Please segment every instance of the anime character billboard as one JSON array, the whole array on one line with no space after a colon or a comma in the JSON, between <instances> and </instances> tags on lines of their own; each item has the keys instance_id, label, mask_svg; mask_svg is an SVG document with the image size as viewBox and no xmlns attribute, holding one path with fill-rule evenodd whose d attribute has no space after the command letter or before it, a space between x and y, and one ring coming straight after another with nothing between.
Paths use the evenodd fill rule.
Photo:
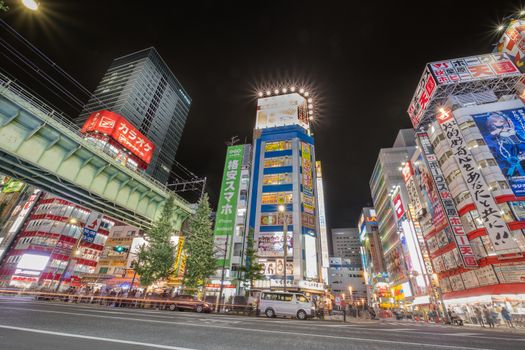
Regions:
<instances>
[{"instance_id":1,"label":"anime character billboard","mask_svg":"<svg viewBox=\"0 0 525 350\"><path fill-rule=\"evenodd\" d=\"M525 172L524 168L525 162L525 108L517 108L508 110L478 114L472 116L482 135L487 145L490 149L499 166L506 178L512 190L516 196L525 196Z\"/></svg>"}]
</instances>

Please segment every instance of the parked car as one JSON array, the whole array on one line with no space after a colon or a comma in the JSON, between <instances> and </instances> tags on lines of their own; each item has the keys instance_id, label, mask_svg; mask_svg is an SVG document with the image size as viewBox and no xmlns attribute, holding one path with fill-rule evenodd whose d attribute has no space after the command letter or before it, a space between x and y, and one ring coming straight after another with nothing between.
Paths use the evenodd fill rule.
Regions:
<instances>
[{"instance_id":1,"label":"parked car","mask_svg":"<svg viewBox=\"0 0 525 350\"><path fill-rule=\"evenodd\" d=\"M179 295L172 298L173 303L170 303L168 307L170 311L180 310L178 311L183 311L187 310L194 311L199 313L204 312L208 313L212 311L212 308L210 304L204 301L198 299L191 295Z\"/></svg>"},{"instance_id":2,"label":"parked car","mask_svg":"<svg viewBox=\"0 0 525 350\"><path fill-rule=\"evenodd\" d=\"M300 293L286 292L277 292L267 291L261 293L258 302L258 313L263 312L269 319L278 316L285 316L296 317L301 320L305 320L314 316L315 314L315 307L312 301L304 295Z\"/></svg>"}]
</instances>

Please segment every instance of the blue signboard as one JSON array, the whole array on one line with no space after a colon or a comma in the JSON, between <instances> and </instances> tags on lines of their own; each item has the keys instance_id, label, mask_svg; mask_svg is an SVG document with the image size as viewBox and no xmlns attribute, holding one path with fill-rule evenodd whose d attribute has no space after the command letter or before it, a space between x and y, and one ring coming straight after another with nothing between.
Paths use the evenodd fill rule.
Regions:
<instances>
[{"instance_id":1,"label":"blue signboard","mask_svg":"<svg viewBox=\"0 0 525 350\"><path fill-rule=\"evenodd\" d=\"M474 115L472 116L479 129L486 143L507 180L513 192L517 196L525 196L525 109L523 108L505 110Z\"/></svg>"},{"instance_id":2,"label":"blue signboard","mask_svg":"<svg viewBox=\"0 0 525 350\"><path fill-rule=\"evenodd\" d=\"M97 231L92 230L84 227L83 230L83 241L87 242L92 243L94 242Z\"/></svg>"}]
</instances>

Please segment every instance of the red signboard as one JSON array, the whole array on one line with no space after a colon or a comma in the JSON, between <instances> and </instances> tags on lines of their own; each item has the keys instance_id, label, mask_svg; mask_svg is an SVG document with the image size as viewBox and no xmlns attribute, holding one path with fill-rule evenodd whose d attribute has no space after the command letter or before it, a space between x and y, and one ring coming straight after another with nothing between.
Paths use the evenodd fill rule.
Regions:
<instances>
[{"instance_id":1,"label":"red signboard","mask_svg":"<svg viewBox=\"0 0 525 350\"><path fill-rule=\"evenodd\" d=\"M107 135L111 137L142 160L149 165L155 148L155 145L141 133L129 122L122 116L116 113L106 110L102 110L97 112L92 113L89 117L81 130L82 133L91 132L99 132Z\"/></svg>"},{"instance_id":2,"label":"red signboard","mask_svg":"<svg viewBox=\"0 0 525 350\"><path fill-rule=\"evenodd\" d=\"M399 194L397 194L393 201L394 207L396 214L396 216L398 220L403 216L405 212L401 197L401 195Z\"/></svg>"}]
</instances>

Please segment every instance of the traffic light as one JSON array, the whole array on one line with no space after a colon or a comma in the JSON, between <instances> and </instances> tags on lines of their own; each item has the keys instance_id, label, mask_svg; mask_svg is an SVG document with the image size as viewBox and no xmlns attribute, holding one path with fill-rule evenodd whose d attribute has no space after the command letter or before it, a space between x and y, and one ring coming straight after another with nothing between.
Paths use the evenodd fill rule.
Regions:
<instances>
[{"instance_id":1,"label":"traffic light","mask_svg":"<svg viewBox=\"0 0 525 350\"><path fill-rule=\"evenodd\" d=\"M113 250L119 253L122 253L128 251L128 248L123 246L122 246L118 245L120 246L115 246L114 245Z\"/></svg>"}]
</instances>

